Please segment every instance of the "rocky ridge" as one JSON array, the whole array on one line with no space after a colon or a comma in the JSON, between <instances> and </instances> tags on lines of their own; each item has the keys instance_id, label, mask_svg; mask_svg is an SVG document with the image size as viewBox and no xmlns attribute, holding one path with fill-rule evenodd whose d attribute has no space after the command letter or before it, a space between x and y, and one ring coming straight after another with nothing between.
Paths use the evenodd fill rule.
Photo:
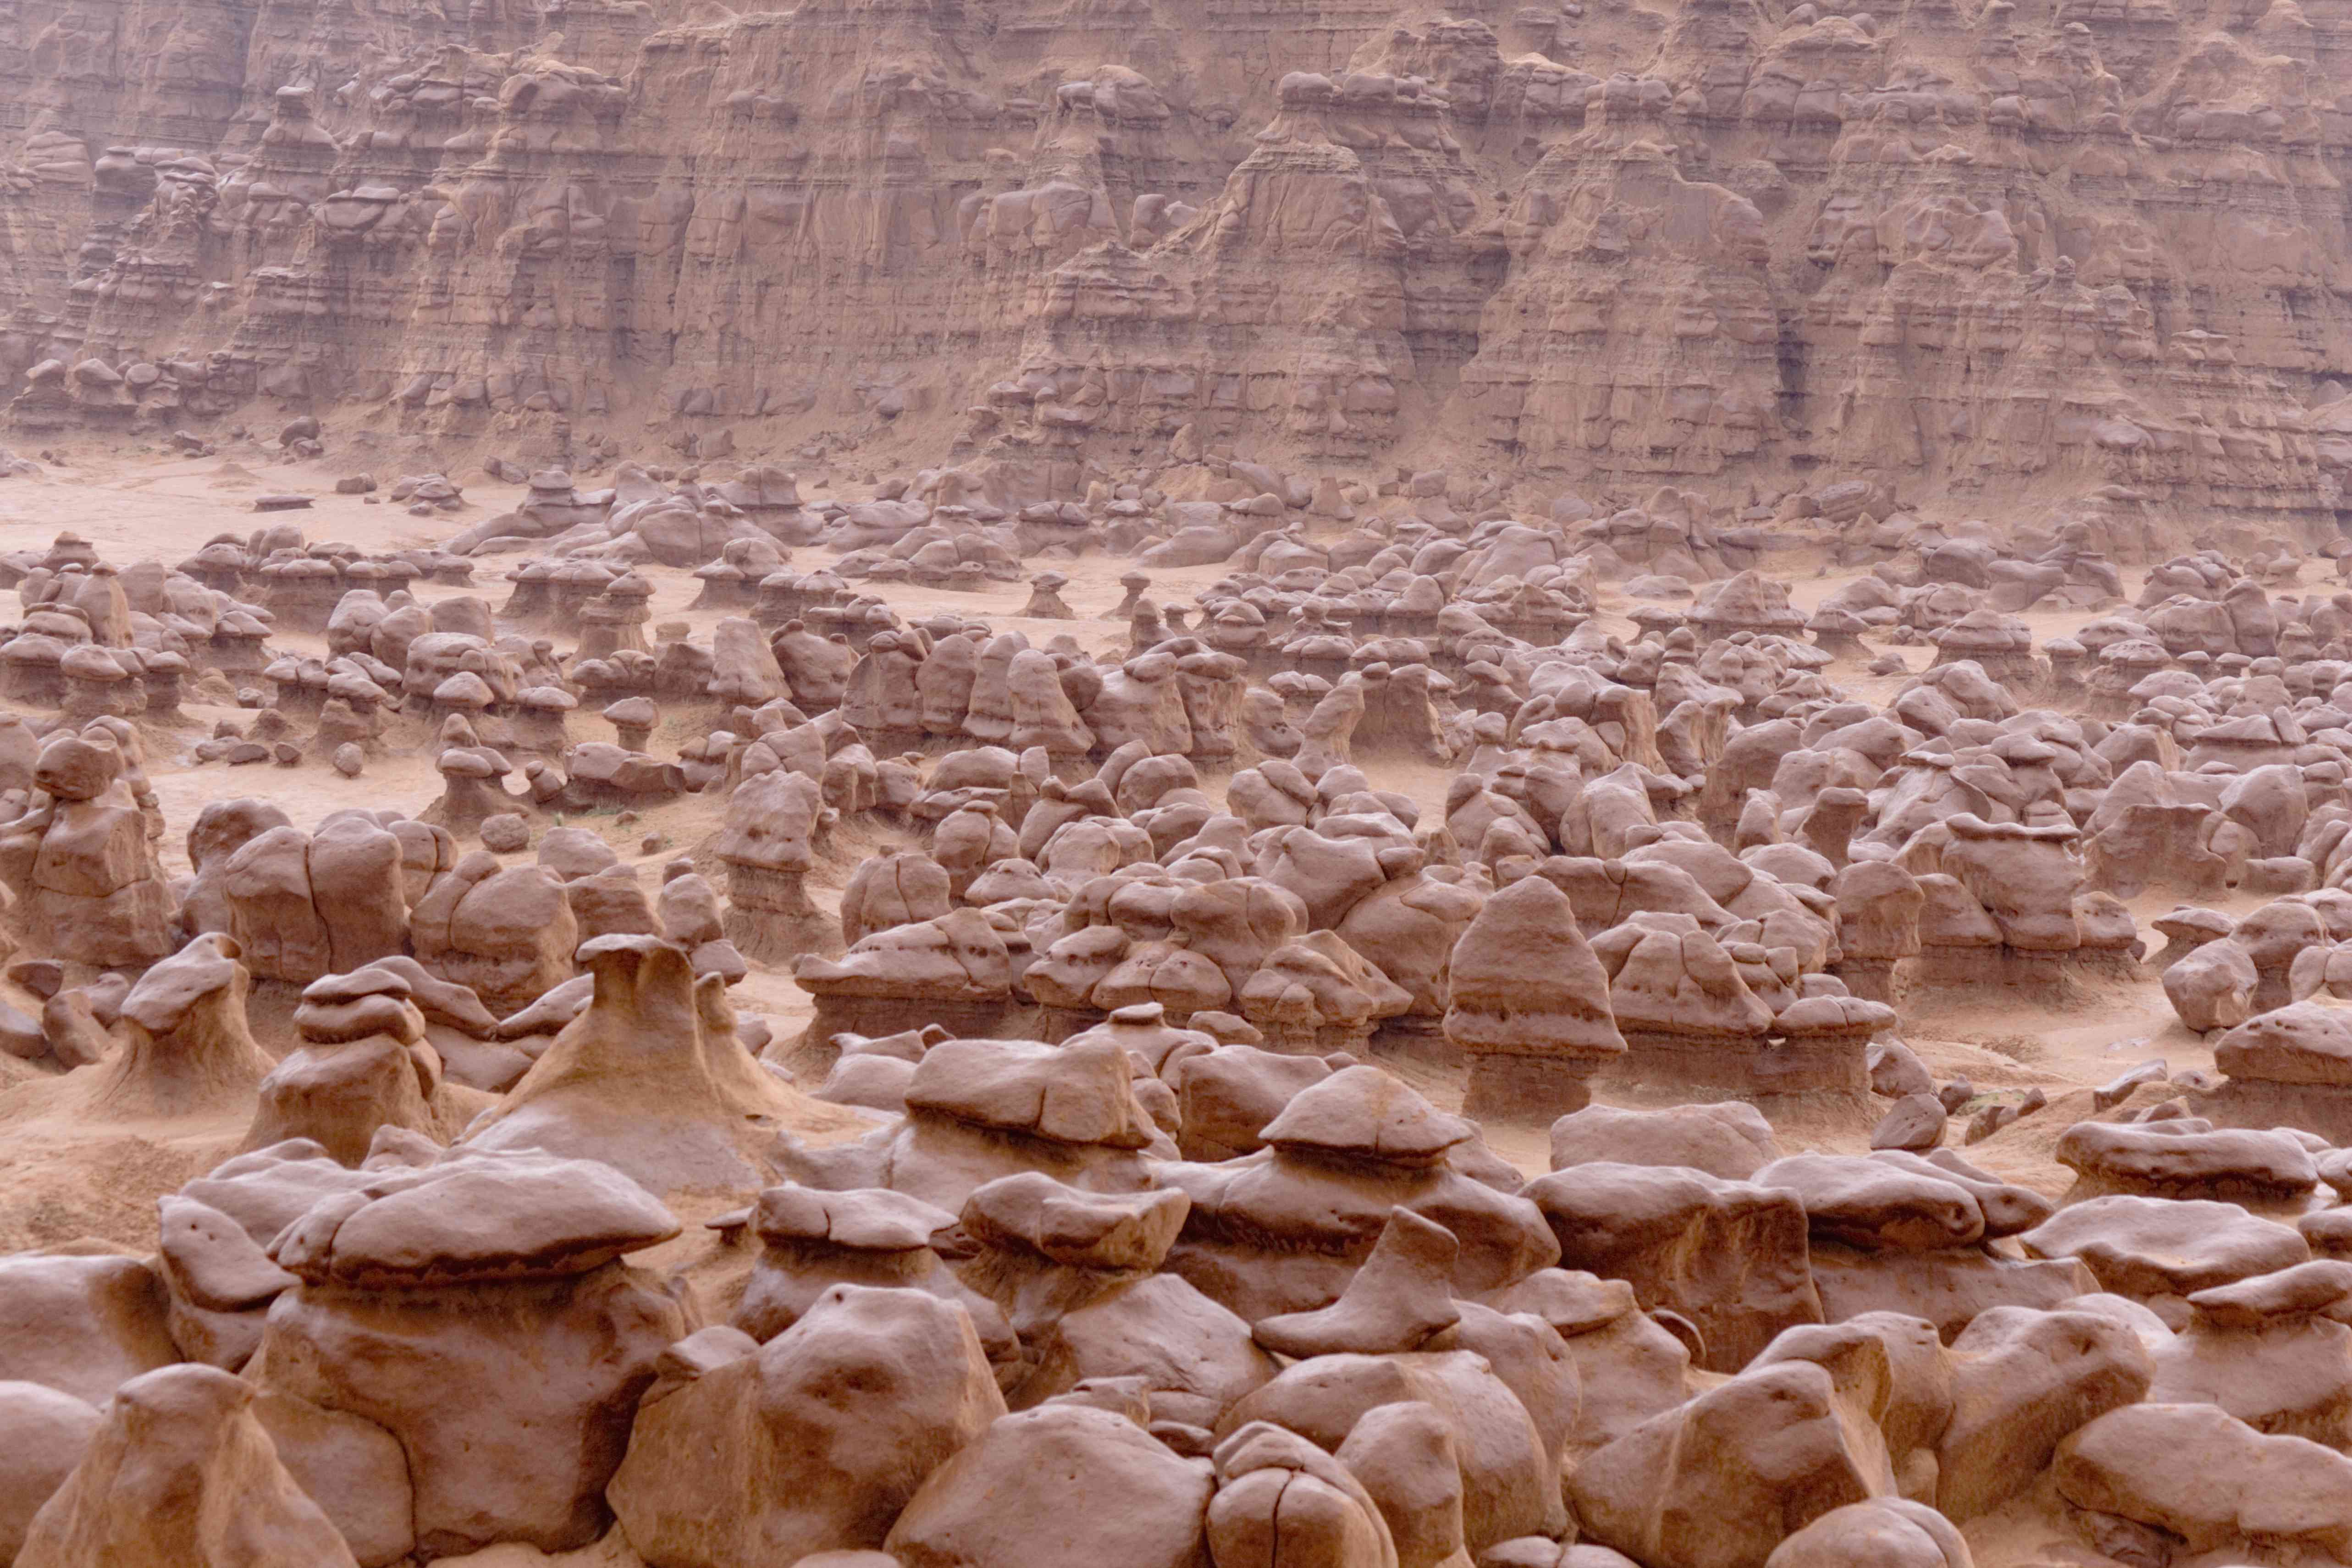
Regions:
<instances>
[{"instance_id":1,"label":"rocky ridge","mask_svg":"<svg viewBox=\"0 0 2352 1568\"><path fill-rule=\"evenodd\" d=\"M0 69L0 357L15 430L179 428L297 416L448 442L495 438L528 461L583 466L609 436L652 435L688 458L864 449L959 465L997 503L1082 495L1089 482L1233 456L1341 474L1435 459L1524 508L1570 489L1607 508L1666 483L1697 486L1724 512L1842 479L1894 501L2050 507L2116 494L2184 518L2263 516L2315 544L2331 536L2352 451L2346 221L2347 19L2340 4L1960 5L1467 5L1452 14L1363 0L1219 7L815 0L785 13L640 4L419 5L406 10L31 0L8 13Z\"/></svg>"}]
</instances>

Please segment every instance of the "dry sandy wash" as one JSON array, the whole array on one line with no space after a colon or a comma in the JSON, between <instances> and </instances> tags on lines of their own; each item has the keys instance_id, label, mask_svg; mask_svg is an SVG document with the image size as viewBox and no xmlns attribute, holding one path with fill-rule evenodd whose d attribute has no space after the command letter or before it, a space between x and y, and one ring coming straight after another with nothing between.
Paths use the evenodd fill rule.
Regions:
<instances>
[{"instance_id":1,"label":"dry sandy wash","mask_svg":"<svg viewBox=\"0 0 2352 1568\"><path fill-rule=\"evenodd\" d=\"M766 464L372 474L312 425L271 438L77 445L0 476L0 1568L2324 1568L2352 1563L2352 604L2330 563L2238 531L2195 549L2105 493L2042 529L1924 519L1866 482L1791 492L1730 526L1672 490L1604 517L1579 501L1527 512L1432 474L1289 473L1227 458L1011 505L953 472L819 482Z\"/></svg>"}]
</instances>

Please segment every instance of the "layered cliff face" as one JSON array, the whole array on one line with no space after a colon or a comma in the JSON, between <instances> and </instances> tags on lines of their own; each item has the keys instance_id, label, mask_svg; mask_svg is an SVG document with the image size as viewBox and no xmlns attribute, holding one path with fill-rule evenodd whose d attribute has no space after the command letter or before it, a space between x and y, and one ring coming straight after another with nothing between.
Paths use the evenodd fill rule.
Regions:
<instances>
[{"instance_id":1,"label":"layered cliff face","mask_svg":"<svg viewBox=\"0 0 2352 1568\"><path fill-rule=\"evenodd\" d=\"M1925 0L1890 11L1696 0L1424 8L1380 0L811 1L792 12L731 14L711 2L382 5L309 0L9 0L0 21L0 363L17 430L270 418L278 409L562 457L575 429L709 456L867 442L902 456L1013 458L1033 474L1151 465L1215 448L1335 469L1445 460L1532 494L1690 483L1727 495L1864 474L1904 496L2049 501L2118 484L2185 512L2263 513L2331 531L2351 458L2336 376L2352 368L2352 3L2120 0L2053 5Z\"/></svg>"}]
</instances>

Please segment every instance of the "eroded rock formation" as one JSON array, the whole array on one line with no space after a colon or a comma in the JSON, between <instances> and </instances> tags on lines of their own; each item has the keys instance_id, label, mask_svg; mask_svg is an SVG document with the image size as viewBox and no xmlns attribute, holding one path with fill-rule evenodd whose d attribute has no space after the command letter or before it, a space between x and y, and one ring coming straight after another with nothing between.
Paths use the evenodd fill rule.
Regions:
<instances>
[{"instance_id":1,"label":"eroded rock formation","mask_svg":"<svg viewBox=\"0 0 2352 1568\"><path fill-rule=\"evenodd\" d=\"M649 426L688 458L789 448L846 424L977 458L951 489L1002 503L1080 496L1088 460L1189 461L1218 450L1343 466L1452 450L1510 485L1753 484L1841 525L1928 491L2066 494L2112 512L2219 506L2316 523L2339 502L2352 416L2328 374L2344 364L2345 23L2331 7L2046 16L2003 5L1870 16L1841 9L1445 12L1303 4L1202 17L1163 0L1111 13L827 4L706 19L682 6L428 10L333 22L237 4L202 13L115 0L36 5L11 21L0 147L0 355L16 428L170 426L257 406L436 435L511 431L550 468L546 508L578 508L561 465L595 458L588 427ZM795 505L789 481L757 477L682 514L719 541Z\"/></svg>"}]
</instances>

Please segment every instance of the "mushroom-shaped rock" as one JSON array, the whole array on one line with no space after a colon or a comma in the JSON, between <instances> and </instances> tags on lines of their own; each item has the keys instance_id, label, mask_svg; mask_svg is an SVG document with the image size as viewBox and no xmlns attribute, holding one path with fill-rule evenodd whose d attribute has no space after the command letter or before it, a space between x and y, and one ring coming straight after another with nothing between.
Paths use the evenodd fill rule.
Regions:
<instances>
[{"instance_id":1,"label":"mushroom-shaped rock","mask_svg":"<svg viewBox=\"0 0 2352 1568\"><path fill-rule=\"evenodd\" d=\"M1190 1209L1181 1190L1119 1194L1082 1191L1034 1172L1002 1177L973 1191L961 1214L963 1229L982 1250L963 1268L964 1280L1000 1306L1021 1337L1023 1373L1007 1393L1016 1408L1081 1392L1087 1384L1116 1382L1141 1393L1155 1418L1207 1427L1227 1406L1276 1374L1276 1363L1251 1342L1250 1325L1174 1274L1159 1271Z\"/></svg>"},{"instance_id":2,"label":"mushroom-shaped rock","mask_svg":"<svg viewBox=\"0 0 2352 1568\"><path fill-rule=\"evenodd\" d=\"M1055 1047L1038 1042L945 1038L926 1048L904 1089L905 1119L856 1144L810 1148L786 1138L772 1157L793 1180L830 1188L883 1184L943 1208L961 1210L976 1188L999 1176L1038 1171L1073 1187L1110 1192L1135 1191L1145 1184L1143 1152L1171 1147L1135 1092L1136 1072L1124 1052L1104 1041Z\"/></svg>"},{"instance_id":3,"label":"mushroom-shaped rock","mask_svg":"<svg viewBox=\"0 0 2352 1568\"><path fill-rule=\"evenodd\" d=\"M1453 1232L1457 1241L1454 1293L1465 1299L1504 1288L1558 1260L1559 1245L1534 1205L1466 1174L1456 1164L1477 1160L1471 1123L1438 1110L1410 1088L1375 1068L1351 1066L1306 1088L1259 1134L1267 1147L1218 1165L1166 1165L1157 1171L1160 1184L1178 1186L1192 1198L1192 1213L1169 1267L1250 1321L1325 1306L1339 1296L1355 1270L1372 1252L1393 1208L1402 1205Z\"/></svg>"},{"instance_id":4,"label":"mushroom-shaped rock","mask_svg":"<svg viewBox=\"0 0 2352 1568\"><path fill-rule=\"evenodd\" d=\"M119 1014L126 1044L95 1070L85 1106L94 1113L127 1121L208 1115L243 1109L272 1066L269 1058L252 1037L245 1013L249 979L233 939L214 932L198 938L146 971L123 998Z\"/></svg>"},{"instance_id":5,"label":"mushroom-shaped rock","mask_svg":"<svg viewBox=\"0 0 2352 1568\"><path fill-rule=\"evenodd\" d=\"M982 1330L983 1343L1000 1347L1012 1337L992 1305L962 1286L933 1248L934 1237L956 1224L954 1215L906 1194L880 1188L827 1192L790 1184L767 1189L751 1213L751 1228L763 1245L730 1322L762 1344L797 1322L836 1284L918 1289L964 1305Z\"/></svg>"},{"instance_id":6,"label":"mushroom-shaped rock","mask_svg":"<svg viewBox=\"0 0 2352 1568\"><path fill-rule=\"evenodd\" d=\"M82 732L58 732L44 743L36 763L33 784L48 799L0 828L0 877L17 896L15 928L32 939L37 951L98 968L150 964L171 951L173 900L148 836L146 816L132 789L144 787L105 721Z\"/></svg>"},{"instance_id":7,"label":"mushroom-shaped rock","mask_svg":"<svg viewBox=\"0 0 2352 1568\"><path fill-rule=\"evenodd\" d=\"M443 1089L444 1065L439 1050L428 1041L426 1014L413 1001L419 987L474 1002L461 988L440 985L417 970L415 980L399 967L371 965L349 973L324 977L305 989L293 1018L301 1043L264 1079L258 1093L260 1103L244 1147L257 1151L293 1139L309 1140L348 1165L368 1159L385 1127L417 1133L437 1145L457 1135L475 1106ZM415 970L414 960L397 960L393 963Z\"/></svg>"},{"instance_id":8,"label":"mushroom-shaped rock","mask_svg":"<svg viewBox=\"0 0 2352 1568\"><path fill-rule=\"evenodd\" d=\"M1879 1161L1846 1156L1799 1154L1774 1162L1756 1173L1756 1183L1792 1192L1805 1207L1809 1226L1815 1234L1866 1249L1924 1251L1974 1243L1984 1236L1985 1217L1976 1197L1962 1185Z\"/></svg>"},{"instance_id":9,"label":"mushroom-shaped rock","mask_svg":"<svg viewBox=\"0 0 2352 1568\"><path fill-rule=\"evenodd\" d=\"M1590 1100L1589 1078L1598 1067L1626 1050L1609 1007L1609 979L1580 931L1568 896L1542 877L1526 877L1489 899L1456 943L1451 963L1451 999L1444 1022L1447 1037L1472 1058L1465 1110L1473 1117L1519 1116L1546 1120L1581 1109Z\"/></svg>"},{"instance_id":10,"label":"mushroom-shaped rock","mask_svg":"<svg viewBox=\"0 0 2352 1568\"><path fill-rule=\"evenodd\" d=\"M1325 1050L1362 1047L1380 1020L1402 1015L1411 1005L1412 996L1335 932L1314 930L1270 952L1239 993L1242 1014L1280 1048Z\"/></svg>"},{"instance_id":11,"label":"mushroom-shaped rock","mask_svg":"<svg viewBox=\"0 0 2352 1568\"><path fill-rule=\"evenodd\" d=\"M726 867L730 906L725 919L724 932L746 956L773 962L808 952L824 953L839 950L838 928L820 912L806 891L805 876L814 864L814 841L835 813L824 801L820 784L803 773L774 768L746 779L734 792L713 851ZM944 896L937 912L945 913Z\"/></svg>"},{"instance_id":12,"label":"mushroom-shaped rock","mask_svg":"<svg viewBox=\"0 0 2352 1568\"><path fill-rule=\"evenodd\" d=\"M1014 983L1013 960L1005 934L984 912L968 908L953 910L935 919L894 925L861 938L837 961L805 953L793 963L794 982L818 1000L818 1017L812 1026L813 1037L823 1039L845 1029L883 1035L933 1021L971 1026L976 1034L995 1026Z\"/></svg>"},{"instance_id":13,"label":"mushroom-shaped rock","mask_svg":"<svg viewBox=\"0 0 2352 1568\"><path fill-rule=\"evenodd\" d=\"M2077 1172L2078 1180L2070 1198L2130 1193L2166 1198L2287 1201L2304 1197L2317 1184L2318 1172L2308 1151L2293 1133L2280 1130L2173 1130L2171 1123L2126 1125L2087 1121L2075 1124L2060 1137L2053 1154L2059 1163Z\"/></svg>"},{"instance_id":14,"label":"mushroom-shaped rock","mask_svg":"<svg viewBox=\"0 0 2352 1568\"><path fill-rule=\"evenodd\" d=\"M677 1234L677 1220L644 1190L610 1167L537 1154L457 1154L429 1164L368 1173L362 1187L330 1190L284 1227L271 1249L276 1261L301 1279L270 1306L256 1380L299 1410L366 1419L396 1441L413 1492L412 1523L418 1554L447 1557L508 1541L561 1552L589 1544L609 1527L604 1492L623 1456L638 1397L654 1381L662 1352L687 1334L687 1312L659 1283L622 1258Z\"/></svg>"},{"instance_id":15,"label":"mushroom-shaped rock","mask_svg":"<svg viewBox=\"0 0 2352 1568\"><path fill-rule=\"evenodd\" d=\"M757 1186L765 1173L756 1152L764 1140L756 1122L804 1105L798 1094L759 1066L738 1040L721 975L697 976L686 950L656 936L610 934L583 943L578 958L594 977L593 998L499 1103L483 1114L467 1132L467 1147L485 1150L535 1149L605 1162L658 1194L678 1189Z\"/></svg>"},{"instance_id":16,"label":"mushroom-shaped rock","mask_svg":"<svg viewBox=\"0 0 2352 1568\"><path fill-rule=\"evenodd\" d=\"M271 1257L278 1266L310 1284L385 1289L416 1285L561 1278L585 1274L619 1257L667 1240L680 1229L675 1218L645 1190L606 1165L531 1153L452 1159L363 1187L358 1203L335 1202L315 1207L272 1243Z\"/></svg>"}]
</instances>

